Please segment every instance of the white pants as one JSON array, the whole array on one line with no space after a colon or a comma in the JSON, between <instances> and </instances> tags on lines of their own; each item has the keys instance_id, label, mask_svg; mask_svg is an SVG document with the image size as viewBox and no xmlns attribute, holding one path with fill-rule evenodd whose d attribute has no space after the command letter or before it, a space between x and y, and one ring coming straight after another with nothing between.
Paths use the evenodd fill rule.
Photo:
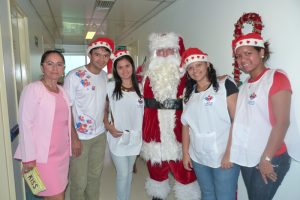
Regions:
<instances>
[{"instance_id":1,"label":"white pants","mask_svg":"<svg viewBox=\"0 0 300 200\"><path fill-rule=\"evenodd\" d=\"M137 156L136 155L132 156L117 156L112 153L111 152L111 156L115 166L117 174L116 177L116 200L128 200L130 199L131 189L132 176L133 170L133 166L135 162Z\"/></svg>"}]
</instances>

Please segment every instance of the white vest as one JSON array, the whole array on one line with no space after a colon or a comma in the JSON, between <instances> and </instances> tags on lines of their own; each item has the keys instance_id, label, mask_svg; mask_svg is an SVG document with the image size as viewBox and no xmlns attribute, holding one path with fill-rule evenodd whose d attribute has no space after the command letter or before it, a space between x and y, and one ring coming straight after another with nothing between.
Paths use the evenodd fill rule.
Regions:
<instances>
[{"instance_id":1,"label":"white vest","mask_svg":"<svg viewBox=\"0 0 300 200\"><path fill-rule=\"evenodd\" d=\"M220 88L216 93L211 85L206 91L204 91L197 93L192 92L190 99L184 107L184 110L181 119L182 123L189 126L190 140L189 152L191 159L198 163L211 167L216 168L220 167L223 156L225 152L228 140L231 123L227 105L227 95L225 85L225 80L220 82L219 81Z\"/></svg>"},{"instance_id":2,"label":"white vest","mask_svg":"<svg viewBox=\"0 0 300 200\"><path fill-rule=\"evenodd\" d=\"M275 70L267 70L260 79L252 83L248 83L247 79L241 87L239 92L233 129L233 133L231 150L231 154L230 158L232 162L236 163L242 166L252 167L258 164L268 141L272 128L269 117L269 109L268 104L269 92L273 82ZM300 159L300 149L297 150L297 145L299 148L300 142L299 132L295 124L293 115L291 115L291 121L285 140L288 150L291 148L290 156ZM291 153L298 152L295 154ZM293 112L291 108L291 113Z\"/></svg>"},{"instance_id":3,"label":"white vest","mask_svg":"<svg viewBox=\"0 0 300 200\"><path fill-rule=\"evenodd\" d=\"M113 137L108 131L107 134L107 139L110 151L117 156L126 156L137 155L140 153L142 142L142 124L144 109L144 99L137 96L136 92L123 92L123 97L118 100L112 97L113 91L115 86L115 82L109 82L108 85L107 90L111 112L114 120L114 125L116 129L122 131L123 135L117 138Z\"/></svg>"}]
</instances>

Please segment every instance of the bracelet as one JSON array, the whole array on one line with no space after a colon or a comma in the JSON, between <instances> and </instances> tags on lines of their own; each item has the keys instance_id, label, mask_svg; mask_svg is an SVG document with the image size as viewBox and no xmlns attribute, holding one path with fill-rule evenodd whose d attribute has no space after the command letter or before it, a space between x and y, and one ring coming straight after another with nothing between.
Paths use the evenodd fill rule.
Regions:
<instances>
[{"instance_id":1,"label":"bracelet","mask_svg":"<svg viewBox=\"0 0 300 200\"><path fill-rule=\"evenodd\" d=\"M266 161L271 162L271 158L267 156L265 158Z\"/></svg>"}]
</instances>

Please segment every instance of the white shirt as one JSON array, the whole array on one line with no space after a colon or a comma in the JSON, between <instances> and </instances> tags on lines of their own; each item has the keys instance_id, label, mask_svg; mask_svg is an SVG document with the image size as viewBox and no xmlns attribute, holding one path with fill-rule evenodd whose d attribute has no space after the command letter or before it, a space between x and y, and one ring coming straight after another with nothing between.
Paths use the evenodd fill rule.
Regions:
<instances>
[{"instance_id":1,"label":"white shirt","mask_svg":"<svg viewBox=\"0 0 300 200\"><path fill-rule=\"evenodd\" d=\"M115 81L108 83L107 89L107 93L109 100L110 109L113 117L114 123L115 128L123 132L122 136L117 138L113 137L108 131L107 135L107 139L110 151L117 156L123 156L138 155L140 152L142 144L142 125L144 109L144 100L137 95L136 92L128 92L122 91L123 97L117 101L112 95L115 87Z\"/></svg>"},{"instance_id":2,"label":"white shirt","mask_svg":"<svg viewBox=\"0 0 300 200\"><path fill-rule=\"evenodd\" d=\"M248 83L248 80L241 86L238 98L236 109L235 119L233 127L231 153L230 160L242 166L253 167L258 164L268 141L272 128L269 117L269 111L268 104L269 92L273 82L275 70L270 70L266 71L260 79L254 82ZM285 141L290 155L299 161L300 151L299 147L300 143L299 131L296 125L293 110L291 107L290 125L286 134Z\"/></svg>"},{"instance_id":3,"label":"white shirt","mask_svg":"<svg viewBox=\"0 0 300 200\"><path fill-rule=\"evenodd\" d=\"M190 140L189 153L192 160L196 162L210 167L217 168L221 166L221 161L225 152L228 140L231 123L227 105L227 95L225 85L225 80L219 82L219 88L217 92L214 91L213 86L210 86L206 91L202 91L198 93L193 92L189 100L185 106L181 119L182 123L189 126Z\"/></svg>"},{"instance_id":4,"label":"white shirt","mask_svg":"<svg viewBox=\"0 0 300 200\"><path fill-rule=\"evenodd\" d=\"M69 98L71 103L74 120L74 124L80 140L88 140L93 138L105 132L105 129L103 121L104 115L105 100L106 96L107 78L106 72L102 71L98 74L94 74L89 71L85 66L82 66L69 72L64 82L64 88Z\"/></svg>"}]
</instances>

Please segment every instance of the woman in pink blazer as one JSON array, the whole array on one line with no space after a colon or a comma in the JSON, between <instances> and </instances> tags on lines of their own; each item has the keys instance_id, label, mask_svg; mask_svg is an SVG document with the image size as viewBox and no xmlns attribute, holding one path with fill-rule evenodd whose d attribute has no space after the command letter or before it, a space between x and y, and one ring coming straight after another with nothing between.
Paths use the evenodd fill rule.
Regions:
<instances>
[{"instance_id":1,"label":"woman in pink blazer","mask_svg":"<svg viewBox=\"0 0 300 200\"><path fill-rule=\"evenodd\" d=\"M47 200L56 199L63 200L68 178L69 158L71 154L70 142L71 118L69 102L62 87L57 84L59 78L64 75L65 61L63 56L59 51L51 50L44 53L41 59L41 68L43 75L42 80L31 83L25 87L20 98L19 111L19 126L20 130L19 145L15 154L15 158L20 159L23 165L23 174L35 167L39 169L40 176L47 189L37 194Z\"/></svg>"}]
</instances>

